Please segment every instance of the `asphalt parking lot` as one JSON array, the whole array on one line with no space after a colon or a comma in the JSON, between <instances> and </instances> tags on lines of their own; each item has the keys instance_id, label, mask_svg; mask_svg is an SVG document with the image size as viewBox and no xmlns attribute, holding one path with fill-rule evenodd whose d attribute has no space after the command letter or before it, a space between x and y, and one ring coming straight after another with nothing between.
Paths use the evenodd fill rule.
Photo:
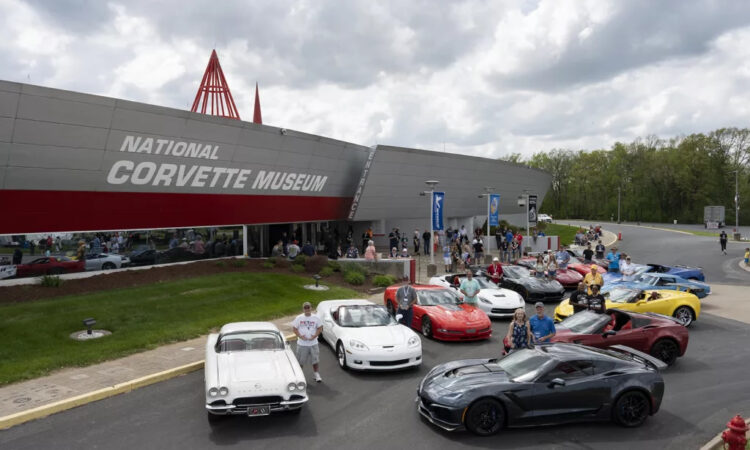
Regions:
<instances>
[{"instance_id":1,"label":"asphalt parking lot","mask_svg":"<svg viewBox=\"0 0 750 450\"><path fill-rule=\"evenodd\" d=\"M300 415L277 415L259 418L232 417L214 431L209 427L203 407L203 372L194 373L18 426L0 433L0 449L74 448L139 449L200 449L217 447L270 449L323 448L371 449L474 448L591 448L622 449L643 448L696 449L716 435L733 415L750 411L750 359L746 348L750 338L750 324L703 314L691 328L687 354L665 372L666 390L661 410L638 429L625 429L610 423L597 423L508 430L489 438L479 438L465 432L447 433L419 418L413 401L418 383L432 366L450 360L499 355L501 339L507 329L507 321L494 321L492 340L475 343L445 343L423 340L424 364L417 370L392 373L350 373L338 368L332 351L324 346L321 350L321 371L325 382L309 387L310 401ZM629 227L620 248L633 254L637 262L683 263L706 268L707 281L750 285L750 274L732 271L740 255L721 256L713 239ZM309 366L305 371L309 381L312 377ZM553 304L548 304L548 314L552 312ZM711 303L711 295L704 302Z\"/></svg>"},{"instance_id":2,"label":"asphalt parking lot","mask_svg":"<svg viewBox=\"0 0 750 450\"><path fill-rule=\"evenodd\" d=\"M507 328L507 321L493 322L494 335L489 342L448 344L427 340L423 341L424 363L420 369L393 373L349 373L337 367L332 350L324 346L321 350L321 371L325 382L309 387L310 401L299 416L283 414L260 418L233 417L212 431L207 422L203 408L203 375L198 372L22 425L0 433L0 449L70 448L145 449L167 448L200 449L215 447L251 447L256 449L331 448L369 449L374 448L616 448L697 448L712 437L734 413L750 410L750 379L747 375L750 366L745 349L728 343L750 342L750 325L705 315L692 328L688 353L664 373L667 387L661 410L639 429L627 429L608 423L600 423L508 430L489 438L479 438L464 432L446 433L419 418L413 401L417 384L430 367L438 363L456 359L497 355L500 347L500 337ZM309 367L306 376L311 379Z\"/></svg>"}]
</instances>

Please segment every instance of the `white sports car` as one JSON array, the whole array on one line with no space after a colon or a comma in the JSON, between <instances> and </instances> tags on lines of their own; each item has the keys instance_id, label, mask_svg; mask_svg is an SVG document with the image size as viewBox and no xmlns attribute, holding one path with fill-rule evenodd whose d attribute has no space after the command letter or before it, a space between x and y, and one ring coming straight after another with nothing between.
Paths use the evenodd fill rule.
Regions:
<instances>
[{"instance_id":1,"label":"white sports car","mask_svg":"<svg viewBox=\"0 0 750 450\"><path fill-rule=\"evenodd\" d=\"M297 413L308 400L306 392L306 380L294 354L285 339L274 324L267 322L238 322L224 325L218 333L210 334L207 340L204 374L205 380L205 397L209 424L214 425L227 415L265 416L273 412L288 411Z\"/></svg>"},{"instance_id":2,"label":"white sports car","mask_svg":"<svg viewBox=\"0 0 750 450\"><path fill-rule=\"evenodd\" d=\"M344 369L392 370L419 366L422 361L422 350L420 337L408 327L400 324L390 315L385 307L366 300L334 300L321 302L317 306L317 312L323 321L322 339L335 351L339 365Z\"/></svg>"},{"instance_id":3,"label":"white sports car","mask_svg":"<svg viewBox=\"0 0 750 450\"><path fill-rule=\"evenodd\" d=\"M512 317L517 308L525 308L525 303L523 297L515 291L499 287L491 281L488 280L483 277L473 277L479 283L480 289L478 296L478 306L482 310L491 318L505 318ZM460 282L465 278L466 274L449 275L437 276L430 279L429 284L434 285L451 288L457 291L459 290ZM457 276L459 279L459 284L452 283Z\"/></svg>"},{"instance_id":4,"label":"white sports car","mask_svg":"<svg viewBox=\"0 0 750 450\"><path fill-rule=\"evenodd\" d=\"M16 275L16 266L14 265L0 265L0 279L10 278Z\"/></svg>"},{"instance_id":5,"label":"white sports car","mask_svg":"<svg viewBox=\"0 0 750 450\"><path fill-rule=\"evenodd\" d=\"M127 256L110 253L95 253L86 255L85 266L86 271L119 269L128 265L130 261Z\"/></svg>"}]
</instances>

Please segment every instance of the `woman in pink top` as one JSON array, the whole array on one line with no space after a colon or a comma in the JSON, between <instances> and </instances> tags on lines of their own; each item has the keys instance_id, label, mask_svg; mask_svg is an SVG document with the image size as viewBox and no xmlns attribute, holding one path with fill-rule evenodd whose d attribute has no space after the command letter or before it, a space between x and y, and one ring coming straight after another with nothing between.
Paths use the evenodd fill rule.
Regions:
<instances>
[{"instance_id":1,"label":"woman in pink top","mask_svg":"<svg viewBox=\"0 0 750 450\"><path fill-rule=\"evenodd\" d=\"M365 251L365 255L364 255L366 260L373 261L376 259L376 251L373 240L369 240Z\"/></svg>"}]
</instances>

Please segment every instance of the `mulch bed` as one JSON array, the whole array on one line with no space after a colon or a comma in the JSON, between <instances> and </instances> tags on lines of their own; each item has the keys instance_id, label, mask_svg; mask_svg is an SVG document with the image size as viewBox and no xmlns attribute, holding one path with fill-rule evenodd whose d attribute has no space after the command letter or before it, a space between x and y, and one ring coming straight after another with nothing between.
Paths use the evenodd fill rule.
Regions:
<instances>
[{"instance_id":1,"label":"mulch bed","mask_svg":"<svg viewBox=\"0 0 750 450\"><path fill-rule=\"evenodd\" d=\"M310 277L311 284L315 283L310 273L294 273L291 269L276 267L272 269L263 268L262 264L266 260L247 259L244 266L235 266L237 260L229 259L198 261L194 263L111 273L105 273L84 279L66 280L58 287L44 287L38 284L17 286L0 287L0 304L34 301L58 297L140 286L156 283L216 274L239 272L258 272L290 274ZM345 282L341 273L337 272L322 280L327 284L332 284L348 288L366 294L373 288L371 278L367 278L362 286L354 286Z\"/></svg>"}]
</instances>

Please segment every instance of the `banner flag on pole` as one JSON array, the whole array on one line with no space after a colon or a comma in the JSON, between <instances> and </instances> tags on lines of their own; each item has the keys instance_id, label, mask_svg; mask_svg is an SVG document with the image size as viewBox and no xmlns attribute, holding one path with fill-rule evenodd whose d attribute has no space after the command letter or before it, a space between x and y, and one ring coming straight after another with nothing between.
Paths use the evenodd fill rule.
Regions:
<instances>
[{"instance_id":1,"label":"banner flag on pole","mask_svg":"<svg viewBox=\"0 0 750 450\"><path fill-rule=\"evenodd\" d=\"M536 226L537 222L537 195L528 195L528 221L530 226Z\"/></svg>"},{"instance_id":2,"label":"banner flag on pole","mask_svg":"<svg viewBox=\"0 0 750 450\"><path fill-rule=\"evenodd\" d=\"M489 211L489 226L499 226L499 206L500 194L490 194Z\"/></svg>"},{"instance_id":3,"label":"banner flag on pole","mask_svg":"<svg viewBox=\"0 0 750 450\"><path fill-rule=\"evenodd\" d=\"M438 231L443 230L443 216L444 202L445 192L433 192L432 203L432 227L434 231Z\"/></svg>"}]
</instances>

